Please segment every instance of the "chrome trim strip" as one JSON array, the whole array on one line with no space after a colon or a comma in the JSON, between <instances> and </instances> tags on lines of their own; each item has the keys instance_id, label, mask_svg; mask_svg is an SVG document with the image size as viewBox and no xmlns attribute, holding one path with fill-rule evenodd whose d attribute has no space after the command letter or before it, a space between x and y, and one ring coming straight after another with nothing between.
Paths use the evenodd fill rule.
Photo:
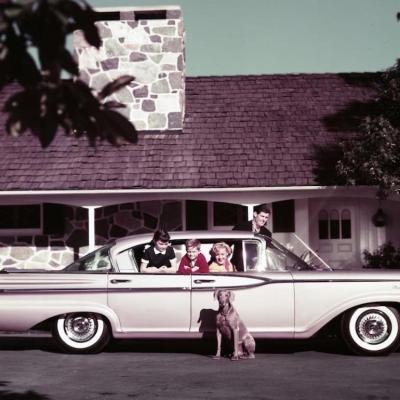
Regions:
<instances>
[{"instance_id":1,"label":"chrome trim strip","mask_svg":"<svg viewBox=\"0 0 400 400\"><path fill-rule=\"evenodd\" d=\"M16 294L45 293L72 293L76 292L83 293L102 293L131 292L161 292L194 291L213 291L218 288L220 289L233 290L241 290L259 287L270 284L281 284L288 283L292 284L301 283L350 283L393 282L400 283L400 279L376 279L372 280L366 279L325 279L313 280L309 279L293 280L276 280L259 277L253 277L261 282L253 284L235 286L235 285L222 286L218 285L193 285L192 288L188 287L168 287L164 288L156 287L148 287L144 288L134 287L120 288L116 287L110 288L37 288L13 289L15 288L0 289L0 294Z\"/></svg>"},{"instance_id":2,"label":"chrome trim strip","mask_svg":"<svg viewBox=\"0 0 400 400\"><path fill-rule=\"evenodd\" d=\"M193 331L185 331L181 332L171 331L165 331L161 332L157 331L126 331L114 332L113 335L115 338L122 339L126 339L130 338L135 339L171 339L175 338L186 339L202 339L215 340L215 331L210 331L202 332L191 330ZM265 332L256 332L249 330L254 338L266 338L289 339L294 339L294 331Z\"/></svg>"},{"instance_id":3,"label":"chrome trim strip","mask_svg":"<svg viewBox=\"0 0 400 400\"><path fill-rule=\"evenodd\" d=\"M47 289L29 289L31 288L23 289L0 289L0 294L19 294L42 293L72 293L76 292L83 293L98 293L129 292L163 292L186 291L190 291L190 287L172 287L170 288L113 288L109 289L105 288L95 288L91 289L83 288L59 289L55 289L51 288Z\"/></svg>"},{"instance_id":4,"label":"chrome trim strip","mask_svg":"<svg viewBox=\"0 0 400 400\"><path fill-rule=\"evenodd\" d=\"M35 289L27 288L25 289L0 289L0 294L19 294L42 293L72 293L77 292L98 293L107 292L107 288L97 288L89 289L85 288L79 289L81 288L61 289L54 288L44 289Z\"/></svg>"},{"instance_id":5,"label":"chrome trim strip","mask_svg":"<svg viewBox=\"0 0 400 400\"><path fill-rule=\"evenodd\" d=\"M121 292L169 292L186 291L190 291L190 287L179 287L163 288L155 287L153 288L112 288L108 289L109 294L110 293Z\"/></svg>"},{"instance_id":6,"label":"chrome trim strip","mask_svg":"<svg viewBox=\"0 0 400 400\"><path fill-rule=\"evenodd\" d=\"M310 279L295 279L294 278L293 283L327 283L325 282L334 283L364 283L385 282L395 282L400 283L400 278L398 279L369 279L365 278L363 279Z\"/></svg>"},{"instance_id":7,"label":"chrome trim strip","mask_svg":"<svg viewBox=\"0 0 400 400\"><path fill-rule=\"evenodd\" d=\"M216 285L212 286L194 286L192 287L192 291L213 291L217 289L226 290L238 290L249 289L258 287L266 285L272 282L261 282L257 284L244 285L234 286L236 285L226 286L220 286Z\"/></svg>"}]
</instances>

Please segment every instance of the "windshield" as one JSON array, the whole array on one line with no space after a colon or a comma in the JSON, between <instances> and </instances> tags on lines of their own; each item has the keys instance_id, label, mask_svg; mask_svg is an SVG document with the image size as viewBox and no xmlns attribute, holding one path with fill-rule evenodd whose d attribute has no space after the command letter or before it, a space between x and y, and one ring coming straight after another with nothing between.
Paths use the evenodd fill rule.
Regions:
<instances>
[{"instance_id":1,"label":"windshield","mask_svg":"<svg viewBox=\"0 0 400 400\"><path fill-rule=\"evenodd\" d=\"M96 250L90 253L69 265L62 270L64 271L73 272L77 271L81 271L106 272L112 270L111 262L109 256L109 250L112 245L107 245Z\"/></svg>"},{"instance_id":2,"label":"windshield","mask_svg":"<svg viewBox=\"0 0 400 400\"><path fill-rule=\"evenodd\" d=\"M266 243L266 263L268 271L291 271L314 270L330 270L330 267L321 267L321 265L317 265L310 263L308 263L300 257L293 253L285 247L278 242L273 239L264 236Z\"/></svg>"}]
</instances>

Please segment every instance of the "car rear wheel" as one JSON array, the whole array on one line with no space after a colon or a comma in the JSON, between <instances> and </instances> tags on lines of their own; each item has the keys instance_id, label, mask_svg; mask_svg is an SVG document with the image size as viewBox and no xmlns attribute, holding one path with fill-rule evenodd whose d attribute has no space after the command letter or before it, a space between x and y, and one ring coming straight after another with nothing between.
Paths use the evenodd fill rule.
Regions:
<instances>
[{"instance_id":1,"label":"car rear wheel","mask_svg":"<svg viewBox=\"0 0 400 400\"><path fill-rule=\"evenodd\" d=\"M396 350L400 343L400 320L398 311L391 307L374 305L359 307L344 314L341 327L343 338L350 350L357 354L364 355L386 355Z\"/></svg>"},{"instance_id":2,"label":"car rear wheel","mask_svg":"<svg viewBox=\"0 0 400 400\"><path fill-rule=\"evenodd\" d=\"M107 323L101 315L93 313L73 313L61 315L55 320L53 327L53 336L63 350L72 353L95 353L101 351L107 344L110 338L110 334Z\"/></svg>"}]
</instances>

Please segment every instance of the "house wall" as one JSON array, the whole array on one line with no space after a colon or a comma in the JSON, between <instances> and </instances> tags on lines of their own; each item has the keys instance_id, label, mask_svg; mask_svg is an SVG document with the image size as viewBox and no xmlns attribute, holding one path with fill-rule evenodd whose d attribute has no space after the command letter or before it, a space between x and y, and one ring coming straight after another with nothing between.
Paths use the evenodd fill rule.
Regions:
<instances>
[{"instance_id":1,"label":"house wall","mask_svg":"<svg viewBox=\"0 0 400 400\"><path fill-rule=\"evenodd\" d=\"M307 199L295 199L295 234L314 250L319 250L320 243L316 238L318 226L318 210L322 207L351 207L354 211L353 227L354 243L354 252L352 256L345 252L339 266L346 268L360 268L362 264L362 252L366 249L372 251L389 239L396 246L400 246L400 238L398 224L400 217L400 203L393 201L386 201L381 205L387 217L386 227L376 228L372 222L372 217L378 209L378 203L375 199L327 198ZM63 234L18 235L0 236L0 266L24 268L47 268L56 269L71 262L78 256L86 253L88 249L88 212L86 208L65 206L65 230ZM185 212L184 201L178 200L156 200L151 201L117 204L95 209L95 237L96 245L102 245L113 239L128 235L152 232L161 227L169 231L184 229ZM274 232L273 237L284 244L291 245L298 254L303 253L304 248L296 248L292 233L280 233ZM272 219L268 223L269 229L273 230ZM326 240L323 245L330 244Z\"/></svg>"},{"instance_id":2,"label":"house wall","mask_svg":"<svg viewBox=\"0 0 400 400\"><path fill-rule=\"evenodd\" d=\"M135 77L134 82L115 93L111 98L126 105L126 108L118 110L133 122L137 130L182 130L185 100L184 102L184 29L180 7L166 7L165 12L165 19L144 19L136 20L138 11L144 12L142 8L124 8L123 12L114 8L110 9L104 18L109 18L110 12L117 16L117 20L100 21L96 23L102 40L102 45L98 50L88 45L81 31L75 31L74 36L74 43L79 65L81 79L94 89L100 90L109 82L123 75L130 75ZM149 7L148 12L157 11ZM99 10L99 15L105 10Z\"/></svg>"},{"instance_id":3,"label":"house wall","mask_svg":"<svg viewBox=\"0 0 400 400\"><path fill-rule=\"evenodd\" d=\"M311 247L319 252L326 261L334 267L339 268L361 268L364 262L362 254L365 249L374 250L392 237L398 239L398 229L396 229L395 222L400 215L400 209L397 203L393 202L385 208L388 218L388 224L384 227L377 227L373 224L372 219L378 208L378 203L376 199L354 198L320 198L320 199L309 199L309 223L310 241ZM318 214L321 209L332 210L350 209L352 213L352 238L348 240L318 240Z\"/></svg>"},{"instance_id":4,"label":"house wall","mask_svg":"<svg viewBox=\"0 0 400 400\"><path fill-rule=\"evenodd\" d=\"M382 208L387 216L386 233L386 240L391 241L396 247L400 247L400 223L399 225L400 217L400 203L396 201L386 201L382 203Z\"/></svg>"},{"instance_id":5,"label":"house wall","mask_svg":"<svg viewBox=\"0 0 400 400\"><path fill-rule=\"evenodd\" d=\"M77 257L88 252L88 214L86 208L65 206L65 232L61 234L0 236L0 266L22 268L43 268L56 269L69 264ZM96 209L95 215L96 223L96 245L102 245L114 239L128 235L148 232L152 232L161 227L169 231L182 230L182 213L180 201L151 201L147 202L119 204Z\"/></svg>"}]
</instances>

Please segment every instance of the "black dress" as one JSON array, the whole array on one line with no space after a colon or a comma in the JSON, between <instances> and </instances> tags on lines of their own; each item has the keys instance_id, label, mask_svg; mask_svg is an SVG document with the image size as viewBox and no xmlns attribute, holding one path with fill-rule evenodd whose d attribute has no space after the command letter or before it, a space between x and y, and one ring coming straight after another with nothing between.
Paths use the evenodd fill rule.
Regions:
<instances>
[{"instance_id":1,"label":"black dress","mask_svg":"<svg viewBox=\"0 0 400 400\"><path fill-rule=\"evenodd\" d=\"M167 248L164 254L163 253L155 252L155 248L152 246L147 248L144 252L143 256L143 260L148 261L147 267L153 267L160 268L161 266L165 266L169 268L171 267L171 265L170 260L174 259L176 257L175 254L174 250L171 246L167 247Z\"/></svg>"}]
</instances>

